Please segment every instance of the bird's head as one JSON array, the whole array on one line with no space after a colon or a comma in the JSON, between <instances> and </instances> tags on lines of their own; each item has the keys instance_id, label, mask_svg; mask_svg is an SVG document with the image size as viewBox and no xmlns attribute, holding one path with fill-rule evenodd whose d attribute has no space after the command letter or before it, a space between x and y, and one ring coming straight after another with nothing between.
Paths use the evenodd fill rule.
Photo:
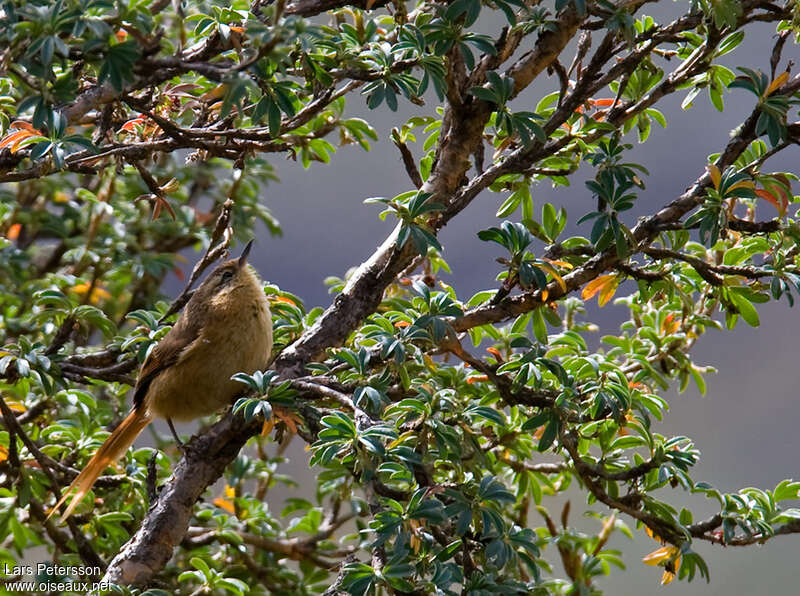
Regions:
<instances>
[{"instance_id":1,"label":"bird's head","mask_svg":"<svg viewBox=\"0 0 800 596\"><path fill-rule=\"evenodd\" d=\"M249 291L263 292L256 276L246 262L253 243L252 239L245 247L241 255L237 258L226 261L215 268L198 288L192 300L205 302L214 308L225 307L229 300L238 300L240 294Z\"/></svg>"}]
</instances>

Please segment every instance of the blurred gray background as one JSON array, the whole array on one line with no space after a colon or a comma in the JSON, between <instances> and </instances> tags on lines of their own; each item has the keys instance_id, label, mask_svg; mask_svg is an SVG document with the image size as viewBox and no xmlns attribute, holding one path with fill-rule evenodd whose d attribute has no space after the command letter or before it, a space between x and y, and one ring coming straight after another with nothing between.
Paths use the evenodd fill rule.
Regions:
<instances>
[{"instance_id":1,"label":"blurred gray background","mask_svg":"<svg viewBox=\"0 0 800 596\"><path fill-rule=\"evenodd\" d=\"M800 319L785 301L760 307L761 326L754 330L742 322L731 332L710 332L700 340L693 353L697 363L713 365L720 372L708 378L708 394L702 398L693 385L683 394L669 393L671 413L656 429L664 435L688 435L703 454L692 476L727 492L750 486L772 488L784 478L797 477L800 438L796 432L798 375L796 349ZM307 307L329 305L330 299L322 280L329 275L343 276L347 270L365 260L389 233L394 222L378 220L379 207L361 203L370 196L390 197L412 188L397 151L388 139L390 130L412 116L433 113L434 102L422 108L404 102L396 114L383 107L371 112L357 96L350 99L346 113L369 120L381 138L368 153L354 146L342 147L329 164L314 163L308 171L293 161L273 161L281 181L264 188L263 199L283 225L283 238L260 234L252 260L264 277L303 298ZM718 113L703 92L687 112L679 107L687 91L678 92L657 106L669 119L666 131L655 124L648 143L639 145L633 132L624 139L635 146L627 157L651 170L645 188L627 219L628 224L674 199L702 172L708 155L722 150L735 126L752 110L754 97L740 88L725 94L726 112ZM695 546L710 565L712 581L677 582L660 589L661 569L645 566L640 559L659 545L641 533L633 543L618 533L609 546L622 550L627 571L612 570L612 576L597 583L609 594L629 594L658 589L676 595L696 594L706 596L775 592L800 595L797 577L800 536L775 538L762 547L728 548L697 542ZM464 300L480 289L496 287L498 249L477 239L476 231L500 223L494 214L507 194L485 193L442 231L440 238L454 274L442 276ZM545 201L568 208L570 225L567 231L588 236L590 223L576 228L573 222L593 208L591 197L583 184L589 168L582 168L570 187L555 189L543 184L532 189L537 214ZM745 42L722 62L730 67L744 65L768 71L774 27L758 25L748 30ZM628 311L612 304L598 310L592 300L589 317L600 325L598 336L615 332ZM307 457L297 441L287 453L294 461L287 469L313 497L314 472L305 467ZM714 503L690 497L678 490L661 495L677 507L691 504L697 521L717 512ZM545 77L516 102L515 109L532 109L540 96L556 88L558 83ZM798 152L795 146L767 164L770 171L797 169ZM647 5L644 12L660 20L687 8L684 2ZM597 523L579 518L584 508L578 493L573 493L573 523L596 533ZM800 53L790 40L784 51L784 60L800 58ZM760 209L761 219L775 215L770 205ZM414 153L421 155L421 133ZM558 562L555 575L563 575Z\"/></svg>"}]
</instances>

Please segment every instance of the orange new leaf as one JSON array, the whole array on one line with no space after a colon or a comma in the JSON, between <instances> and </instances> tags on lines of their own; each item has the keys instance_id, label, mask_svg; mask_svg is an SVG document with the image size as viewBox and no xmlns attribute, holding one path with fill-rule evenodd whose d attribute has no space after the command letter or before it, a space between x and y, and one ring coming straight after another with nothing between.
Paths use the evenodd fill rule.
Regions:
<instances>
[{"instance_id":1,"label":"orange new leaf","mask_svg":"<svg viewBox=\"0 0 800 596\"><path fill-rule=\"evenodd\" d=\"M789 77L789 71L784 71L773 80L768 87L765 93L765 98L771 94L776 90L783 86L787 81Z\"/></svg>"},{"instance_id":2,"label":"orange new leaf","mask_svg":"<svg viewBox=\"0 0 800 596\"><path fill-rule=\"evenodd\" d=\"M135 126L141 125L145 122L146 118L145 116L141 116L131 119L126 122L121 126L120 131L135 132Z\"/></svg>"},{"instance_id":3,"label":"orange new leaf","mask_svg":"<svg viewBox=\"0 0 800 596\"><path fill-rule=\"evenodd\" d=\"M288 410L276 406L273 409L273 416L284 423L289 431L293 434L297 434L298 430L298 427L303 421L295 414Z\"/></svg>"},{"instance_id":4,"label":"orange new leaf","mask_svg":"<svg viewBox=\"0 0 800 596\"><path fill-rule=\"evenodd\" d=\"M561 287L562 291L566 293L567 289L565 281L563 279L555 269L555 268L549 265L540 262L540 267L550 273L559 285Z\"/></svg>"},{"instance_id":5,"label":"orange new leaf","mask_svg":"<svg viewBox=\"0 0 800 596\"><path fill-rule=\"evenodd\" d=\"M661 325L661 333L665 335L669 335L675 333L679 330L680 326L680 321L675 319L674 313L669 313L665 318Z\"/></svg>"},{"instance_id":6,"label":"orange new leaf","mask_svg":"<svg viewBox=\"0 0 800 596\"><path fill-rule=\"evenodd\" d=\"M261 433L261 437L265 437L268 436L274 427L275 423L275 418L271 418L263 422Z\"/></svg>"},{"instance_id":7,"label":"orange new leaf","mask_svg":"<svg viewBox=\"0 0 800 596\"><path fill-rule=\"evenodd\" d=\"M21 223L15 223L10 226L6 236L7 240L17 240L20 234L22 227Z\"/></svg>"},{"instance_id":8,"label":"orange new leaf","mask_svg":"<svg viewBox=\"0 0 800 596\"><path fill-rule=\"evenodd\" d=\"M591 299L594 295L598 293L609 276L600 276L591 281L586 285L582 291L581 296L583 300L587 300Z\"/></svg>"},{"instance_id":9,"label":"orange new leaf","mask_svg":"<svg viewBox=\"0 0 800 596\"><path fill-rule=\"evenodd\" d=\"M28 135L27 131L17 130L10 133L0 141L0 149L10 145L14 143L15 141Z\"/></svg>"},{"instance_id":10,"label":"orange new leaf","mask_svg":"<svg viewBox=\"0 0 800 596\"><path fill-rule=\"evenodd\" d=\"M768 191L764 189L756 189L755 191L756 195L772 204L779 212L782 211L780 203L778 199L773 194Z\"/></svg>"},{"instance_id":11,"label":"orange new leaf","mask_svg":"<svg viewBox=\"0 0 800 596\"><path fill-rule=\"evenodd\" d=\"M14 412L19 413L24 413L27 409L25 405L15 400L8 400L7 404L9 408Z\"/></svg>"},{"instance_id":12,"label":"orange new leaf","mask_svg":"<svg viewBox=\"0 0 800 596\"><path fill-rule=\"evenodd\" d=\"M11 123L10 128L20 130L27 130L32 132L36 132L38 134L42 134L38 130L33 127L33 125L25 121L18 120Z\"/></svg>"},{"instance_id":13,"label":"orange new leaf","mask_svg":"<svg viewBox=\"0 0 800 596\"><path fill-rule=\"evenodd\" d=\"M769 178L765 178L762 182L765 188L755 190L756 195L771 203L777 210L780 216L784 216L792 199L791 192L791 184L788 178L783 175L775 175L773 181Z\"/></svg>"},{"instance_id":14,"label":"orange new leaf","mask_svg":"<svg viewBox=\"0 0 800 596\"><path fill-rule=\"evenodd\" d=\"M494 347L490 347L486 349L486 351L494 356L498 361L503 362L504 360L502 353L496 348Z\"/></svg>"},{"instance_id":15,"label":"orange new leaf","mask_svg":"<svg viewBox=\"0 0 800 596\"><path fill-rule=\"evenodd\" d=\"M749 180L743 180L733 185L728 188L728 192L740 188L744 187L754 189L755 186L753 182Z\"/></svg>"},{"instance_id":16,"label":"orange new leaf","mask_svg":"<svg viewBox=\"0 0 800 596\"><path fill-rule=\"evenodd\" d=\"M222 84L213 88L199 97L203 101L212 101L221 99L225 94L227 89L227 85Z\"/></svg>"},{"instance_id":17,"label":"orange new leaf","mask_svg":"<svg viewBox=\"0 0 800 596\"><path fill-rule=\"evenodd\" d=\"M663 546L643 557L642 561L647 565L656 566L662 564L675 558L680 553L680 549L672 545L666 545L668 546Z\"/></svg>"},{"instance_id":18,"label":"orange new leaf","mask_svg":"<svg viewBox=\"0 0 800 596\"><path fill-rule=\"evenodd\" d=\"M31 130L15 130L1 140L0 141L0 149L4 148L8 146L11 153L16 153L22 142L28 139L39 137L42 137L41 133L35 129Z\"/></svg>"},{"instance_id":19,"label":"orange new leaf","mask_svg":"<svg viewBox=\"0 0 800 596\"><path fill-rule=\"evenodd\" d=\"M721 174L719 168L714 164L708 164L706 168L710 176L715 189L719 189L721 178Z\"/></svg>"},{"instance_id":20,"label":"orange new leaf","mask_svg":"<svg viewBox=\"0 0 800 596\"><path fill-rule=\"evenodd\" d=\"M81 296L85 296L91 289L91 293L88 299L91 304L99 304L101 300L108 300L112 295L100 285L96 285L93 289L89 283L78 283L70 289Z\"/></svg>"},{"instance_id":21,"label":"orange new leaf","mask_svg":"<svg viewBox=\"0 0 800 596\"><path fill-rule=\"evenodd\" d=\"M661 585L667 585L673 581L679 569L681 561L680 549L672 545L668 545L660 548L644 557L643 561L645 564L653 566L662 565L665 569L662 576Z\"/></svg>"},{"instance_id":22,"label":"orange new leaf","mask_svg":"<svg viewBox=\"0 0 800 596\"><path fill-rule=\"evenodd\" d=\"M559 266L570 270L573 269L573 265L570 263L562 260L558 260L543 258L543 260L551 264Z\"/></svg>"},{"instance_id":23,"label":"orange new leaf","mask_svg":"<svg viewBox=\"0 0 800 596\"><path fill-rule=\"evenodd\" d=\"M479 376L475 376L469 377L467 378L466 383L471 385L480 382L484 382L488 381L488 376L484 375L477 375Z\"/></svg>"},{"instance_id":24,"label":"orange new leaf","mask_svg":"<svg viewBox=\"0 0 800 596\"><path fill-rule=\"evenodd\" d=\"M617 276L613 276L613 279L607 284L604 287L601 291L598 298L598 305L602 307L613 297L619 284L619 279Z\"/></svg>"},{"instance_id":25,"label":"orange new leaf","mask_svg":"<svg viewBox=\"0 0 800 596\"><path fill-rule=\"evenodd\" d=\"M584 288L581 295L584 300L590 299L599 293L598 301L598 305L602 307L609 301L614 294L619 283L619 280L616 274L607 274L599 277L589 282Z\"/></svg>"},{"instance_id":26,"label":"orange new leaf","mask_svg":"<svg viewBox=\"0 0 800 596\"><path fill-rule=\"evenodd\" d=\"M211 502L216 506L227 511L232 514L236 513L235 512L235 508L232 502L227 499L235 497L235 491L233 488L226 484L225 489L225 497L217 497Z\"/></svg>"}]
</instances>

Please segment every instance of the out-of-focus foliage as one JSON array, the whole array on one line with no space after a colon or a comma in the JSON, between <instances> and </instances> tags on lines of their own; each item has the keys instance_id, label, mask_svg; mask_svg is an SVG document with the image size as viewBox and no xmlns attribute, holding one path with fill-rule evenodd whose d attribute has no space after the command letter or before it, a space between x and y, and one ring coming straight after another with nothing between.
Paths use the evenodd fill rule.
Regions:
<instances>
[{"instance_id":1,"label":"out-of-focus foliage","mask_svg":"<svg viewBox=\"0 0 800 596\"><path fill-rule=\"evenodd\" d=\"M281 159L328 163L340 147L367 151L379 133L351 111L428 103L429 115L397 123L391 134L410 177L409 192L375 200L398 225L381 264L402 274L371 282L372 306L358 316L345 312L351 279L328 279L337 300L328 312L347 326L343 341L323 337L301 380L275 370L236 375L244 394L233 410L246 423L261 422L262 431L226 470L224 490L195 505L191 526L149 591L119 585L117 593L310 594L600 594L599 578L633 563L607 543L612 533L642 531L663 544L643 561L664 568L662 582L710 575L696 541L745 545L798 531L800 482L724 494L692 476L700 454L689 437L661 435L654 427L669 411L661 392L693 383L704 393L709 366L692 361L691 349L707 330L759 325L758 304L784 298L791 307L799 290L796 173L769 171L768 159L798 142L799 81L782 62L782 50L800 35L800 4L725 0L681 3L672 22L656 23L644 2L475 0L401 2L313 0L252 1L1 0L0 5L0 346L0 561L8 571L44 545L60 565L102 565L118 554L148 512L149 491L167 479L175 450L159 437L158 448L133 450L100 481L65 529L44 520L56 486L65 486L123 416L135 368L175 321L160 289L167 276L183 277L182 249L213 250L252 236L260 223L279 235L279 224L260 200ZM637 208L649 175L632 146L668 121L654 105L669 94L681 93L685 110L705 94L718 111L726 93L747 93L753 103L729 144L698 167L699 179L656 215ZM481 259L498 259L497 286L467 298L437 278L450 267L436 233L484 188L498 195L498 221L485 221ZM321 308L307 310L301 298L266 285L274 317L276 354L324 328ZM753 21L772 22L779 35L763 56L763 70L727 68L717 61L737 49ZM544 183L565 187L581 164L587 172L585 213L571 214L549 203L535 209L531 188ZM277 483L295 487L284 452L291 439L306 441L318 481L284 504L270 498ZM613 300L629 309L629 319L594 348L584 303L596 298L600 307ZM719 513L706 521L670 504L673 489L703 494L719 503ZM585 494L592 530L572 526L569 505L552 514L554 500L571 487ZM533 107L516 99L524 88L549 72L550 91ZM68 570L35 580L85 579Z\"/></svg>"}]
</instances>

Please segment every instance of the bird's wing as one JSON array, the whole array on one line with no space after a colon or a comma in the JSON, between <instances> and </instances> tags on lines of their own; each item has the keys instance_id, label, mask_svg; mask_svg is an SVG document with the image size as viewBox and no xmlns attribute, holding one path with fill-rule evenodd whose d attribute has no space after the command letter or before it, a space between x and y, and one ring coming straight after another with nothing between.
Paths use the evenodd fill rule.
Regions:
<instances>
[{"instance_id":1,"label":"bird's wing","mask_svg":"<svg viewBox=\"0 0 800 596\"><path fill-rule=\"evenodd\" d=\"M184 311L175 325L160 341L151 352L143 364L135 387L133 400L135 410L143 405L146 394L152 381L162 372L177 362L181 356L195 341L199 336L202 324L195 316L193 321L189 322L189 317L184 315Z\"/></svg>"}]
</instances>

